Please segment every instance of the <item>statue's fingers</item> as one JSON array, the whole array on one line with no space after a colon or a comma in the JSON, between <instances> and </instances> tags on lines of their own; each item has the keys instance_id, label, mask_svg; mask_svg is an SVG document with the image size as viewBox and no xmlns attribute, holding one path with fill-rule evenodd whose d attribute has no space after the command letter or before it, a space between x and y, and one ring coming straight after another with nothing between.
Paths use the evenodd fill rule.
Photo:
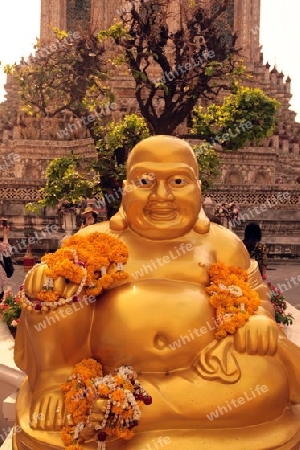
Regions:
<instances>
[{"instance_id":1,"label":"statue's fingers","mask_svg":"<svg viewBox=\"0 0 300 450\"><path fill-rule=\"evenodd\" d=\"M271 356L274 356L277 350L278 340L278 331L277 327L273 326L271 328L270 326L269 336L270 334L269 341L270 341L269 346L269 350L268 354Z\"/></svg>"},{"instance_id":2,"label":"statue's fingers","mask_svg":"<svg viewBox=\"0 0 300 450\"><path fill-rule=\"evenodd\" d=\"M107 404L107 400L105 399L100 399L102 398L95 400L94 404L93 405L93 412L96 413L102 413L104 414L106 410Z\"/></svg>"},{"instance_id":3,"label":"statue's fingers","mask_svg":"<svg viewBox=\"0 0 300 450\"><path fill-rule=\"evenodd\" d=\"M259 335L258 330L254 327L247 327L246 325L245 329L245 333L246 337L245 341L247 354L252 355L254 355L258 353L259 343Z\"/></svg>"},{"instance_id":4,"label":"statue's fingers","mask_svg":"<svg viewBox=\"0 0 300 450\"><path fill-rule=\"evenodd\" d=\"M234 349L240 353L245 353L246 351L246 341L245 332L244 328L239 328L234 335Z\"/></svg>"}]
</instances>

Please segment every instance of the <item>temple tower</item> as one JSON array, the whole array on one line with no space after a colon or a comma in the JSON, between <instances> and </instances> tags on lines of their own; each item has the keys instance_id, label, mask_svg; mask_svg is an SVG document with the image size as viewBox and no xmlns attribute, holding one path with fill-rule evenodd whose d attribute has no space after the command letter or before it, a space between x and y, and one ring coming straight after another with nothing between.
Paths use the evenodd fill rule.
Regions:
<instances>
[{"instance_id":1,"label":"temple tower","mask_svg":"<svg viewBox=\"0 0 300 450\"><path fill-rule=\"evenodd\" d=\"M260 0L232 0L234 3L234 28L238 36L237 47L242 49L241 54L245 60L251 63L259 62L260 60L259 28L260 24Z\"/></svg>"},{"instance_id":2,"label":"temple tower","mask_svg":"<svg viewBox=\"0 0 300 450\"><path fill-rule=\"evenodd\" d=\"M114 18L118 17L118 11L124 8L128 7L126 0L41 0L41 32L40 34L42 41L46 42L54 38L51 30L51 26L67 31L76 31L79 27L86 28L90 26L93 31L109 27L112 23ZM242 49L242 57L249 62L253 63L259 61L260 55L259 34L260 14L260 0L230 0L228 10L228 21L234 29L238 36L237 47ZM169 10L173 13L174 17L185 9L184 5L185 1L179 0L171 0L169 6ZM218 0L197 0L202 4L213 9L218 7ZM224 39L228 38L224 30Z\"/></svg>"},{"instance_id":3,"label":"temple tower","mask_svg":"<svg viewBox=\"0 0 300 450\"><path fill-rule=\"evenodd\" d=\"M118 8L122 8L122 1L110 0L109 2L106 0L41 0L41 24L40 37L43 42L47 42L53 39L53 34L51 31L51 27L55 27L67 31L75 31L79 28L86 28L90 27L92 31L97 32L99 29L109 27L112 23L113 20L117 15Z\"/></svg>"}]
</instances>

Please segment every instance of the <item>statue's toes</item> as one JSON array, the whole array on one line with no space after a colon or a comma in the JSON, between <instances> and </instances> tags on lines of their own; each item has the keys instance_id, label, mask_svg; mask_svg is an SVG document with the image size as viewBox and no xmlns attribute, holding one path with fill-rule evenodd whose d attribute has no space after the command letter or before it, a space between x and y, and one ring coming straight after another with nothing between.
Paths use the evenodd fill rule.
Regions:
<instances>
[{"instance_id":1,"label":"statue's toes","mask_svg":"<svg viewBox=\"0 0 300 450\"><path fill-rule=\"evenodd\" d=\"M63 425L64 421L65 410L62 397L61 395L49 394L50 395L45 395L39 398L32 407L31 412L31 428L35 429L51 431L56 431L60 430Z\"/></svg>"}]
</instances>

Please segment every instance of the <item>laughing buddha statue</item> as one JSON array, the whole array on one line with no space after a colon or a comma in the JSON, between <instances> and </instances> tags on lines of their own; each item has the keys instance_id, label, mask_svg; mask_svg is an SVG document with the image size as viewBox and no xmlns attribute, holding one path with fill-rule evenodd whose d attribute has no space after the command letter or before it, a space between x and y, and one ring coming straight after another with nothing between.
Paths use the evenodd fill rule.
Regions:
<instances>
[{"instance_id":1,"label":"laughing buddha statue","mask_svg":"<svg viewBox=\"0 0 300 450\"><path fill-rule=\"evenodd\" d=\"M23 311L16 341L15 362L28 375L18 393L16 430L13 446L14 450L64 449L60 436L60 430L66 420L60 384L65 382L75 364L85 358L94 358L102 364L104 373L110 373L117 367L128 364L136 371L140 382L152 397L153 404L142 409L142 417L131 440L114 439L107 442L107 449L154 450L165 447L175 450L224 450L224 443L231 450L299 449L300 439L300 349L286 338L275 323L266 285L262 280L255 262L250 260L244 245L235 234L221 226L210 222L201 209L201 186L198 175L198 165L193 151L186 141L170 136L154 136L140 142L131 152L127 164L127 179L124 183L122 205L118 213L108 221L87 227L79 232L82 237L96 231L114 236L127 245L129 254L126 267L129 277L108 289L95 302L43 329L34 326L42 319L27 310ZM247 270L249 286L259 294L261 304L244 325L223 339L215 339L216 317L205 290L209 284L208 269L217 262ZM42 283L37 268L27 277L25 285L26 295L33 300ZM97 442L82 443L83 449L97 449ZM61 289L72 289L61 281Z\"/></svg>"}]
</instances>

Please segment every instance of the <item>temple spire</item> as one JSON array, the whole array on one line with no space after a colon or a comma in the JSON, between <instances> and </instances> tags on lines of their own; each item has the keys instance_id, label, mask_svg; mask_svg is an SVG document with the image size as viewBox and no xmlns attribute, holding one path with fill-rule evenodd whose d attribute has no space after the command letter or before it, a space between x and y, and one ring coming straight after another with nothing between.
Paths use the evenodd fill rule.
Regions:
<instances>
[{"instance_id":1,"label":"temple spire","mask_svg":"<svg viewBox=\"0 0 300 450\"><path fill-rule=\"evenodd\" d=\"M237 44L237 48L241 48L241 56L248 62L260 62L260 45L259 41L260 31L260 0L235 0L234 3L235 4L234 23L235 30L238 36Z\"/></svg>"}]
</instances>

